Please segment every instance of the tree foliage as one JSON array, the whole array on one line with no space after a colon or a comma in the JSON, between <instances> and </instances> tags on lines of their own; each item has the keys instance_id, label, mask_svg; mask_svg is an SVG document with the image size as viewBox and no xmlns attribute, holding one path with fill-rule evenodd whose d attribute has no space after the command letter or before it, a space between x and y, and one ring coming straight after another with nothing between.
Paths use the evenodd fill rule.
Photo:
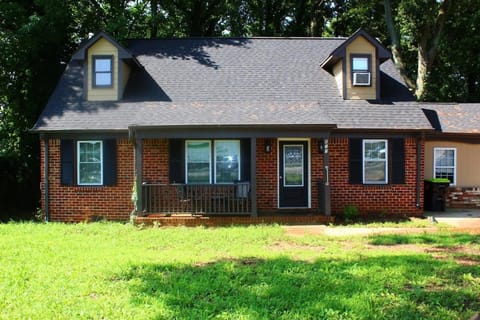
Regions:
<instances>
[{"instance_id":1,"label":"tree foliage","mask_svg":"<svg viewBox=\"0 0 480 320\"><path fill-rule=\"evenodd\" d=\"M480 50L480 2L468 0L457 0L454 7L445 22L444 33L439 42L438 55L427 78L426 84L425 100L430 101L459 101L461 102L480 101L480 61L478 57Z\"/></svg>"}]
</instances>

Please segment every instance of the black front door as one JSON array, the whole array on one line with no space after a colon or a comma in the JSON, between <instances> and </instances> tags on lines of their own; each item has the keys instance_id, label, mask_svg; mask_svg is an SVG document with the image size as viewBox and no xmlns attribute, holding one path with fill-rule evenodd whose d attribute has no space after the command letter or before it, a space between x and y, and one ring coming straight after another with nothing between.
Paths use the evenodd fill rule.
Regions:
<instances>
[{"instance_id":1,"label":"black front door","mask_svg":"<svg viewBox=\"0 0 480 320\"><path fill-rule=\"evenodd\" d=\"M308 207L308 192L309 188L308 177L308 141L280 141L279 148L280 153L279 188L279 207Z\"/></svg>"}]
</instances>

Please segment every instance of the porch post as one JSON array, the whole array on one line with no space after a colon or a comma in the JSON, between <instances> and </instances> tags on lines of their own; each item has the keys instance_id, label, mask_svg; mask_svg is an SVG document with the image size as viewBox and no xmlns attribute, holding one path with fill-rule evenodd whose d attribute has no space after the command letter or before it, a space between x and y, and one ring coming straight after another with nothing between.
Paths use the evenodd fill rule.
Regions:
<instances>
[{"instance_id":1,"label":"porch post","mask_svg":"<svg viewBox=\"0 0 480 320\"><path fill-rule=\"evenodd\" d=\"M136 207L137 210L136 215L139 216L143 215L143 191L142 180L143 180L142 176L143 158L142 156L143 152L143 148L142 139L136 136L134 145L135 151L134 159L135 165L134 171L135 173L135 180L137 188L137 192Z\"/></svg>"},{"instance_id":2,"label":"porch post","mask_svg":"<svg viewBox=\"0 0 480 320\"><path fill-rule=\"evenodd\" d=\"M251 139L251 153L250 166L251 178L250 176L251 184L251 215L252 217L256 217L258 216L257 209L257 188L256 181L257 183L256 174L256 143L257 139L253 136Z\"/></svg>"},{"instance_id":3,"label":"porch post","mask_svg":"<svg viewBox=\"0 0 480 320\"><path fill-rule=\"evenodd\" d=\"M325 137L324 142L324 195L324 207L326 217L331 215L330 187L329 176L329 144L328 146L329 139Z\"/></svg>"},{"instance_id":4,"label":"porch post","mask_svg":"<svg viewBox=\"0 0 480 320\"><path fill-rule=\"evenodd\" d=\"M44 206L45 222L48 222L50 220L49 205L49 156L50 158L49 151L49 139L43 135L42 134L41 138L44 142L44 163L43 161L44 169L44 175L43 179L44 189Z\"/></svg>"}]
</instances>

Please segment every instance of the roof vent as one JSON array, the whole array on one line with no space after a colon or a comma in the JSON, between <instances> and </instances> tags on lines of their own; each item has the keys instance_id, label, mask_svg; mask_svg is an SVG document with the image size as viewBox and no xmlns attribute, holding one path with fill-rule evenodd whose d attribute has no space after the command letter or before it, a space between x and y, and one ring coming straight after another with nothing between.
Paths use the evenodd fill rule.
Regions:
<instances>
[{"instance_id":1,"label":"roof vent","mask_svg":"<svg viewBox=\"0 0 480 320\"><path fill-rule=\"evenodd\" d=\"M370 86L371 84L371 73L369 72L354 72L353 75L353 85L356 86Z\"/></svg>"}]
</instances>

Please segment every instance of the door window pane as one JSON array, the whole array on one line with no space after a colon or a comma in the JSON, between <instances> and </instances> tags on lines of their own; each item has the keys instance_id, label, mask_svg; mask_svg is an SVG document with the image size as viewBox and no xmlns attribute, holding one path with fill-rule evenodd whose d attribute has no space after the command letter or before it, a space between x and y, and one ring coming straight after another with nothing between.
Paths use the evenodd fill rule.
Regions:
<instances>
[{"instance_id":1,"label":"door window pane","mask_svg":"<svg viewBox=\"0 0 480 320\"><path fill-rule=\"evenodd\" d=\"M302 145L284 145L284 186L289 187L296 187L304 185L303 177L304 167L304 151Z\"/></svg>"},{"instance_id":2,"label":"door window pane","mask_svg":"<svg viewBox=\"0 0 480 320\"><path fill-rule=\"evenodd\" d=\"M211 153L211 146L210 141L186 141L187 151L186 158L187 168L186 167L187 175L187 183L211 183L210 177L211 159L210 155Z\"/></svg>"},{"instance_id":3,"label":"door window pane","mask_svg":"<svg viewBox=\"0 0 480 320\"><path fill-rule=\"evenodd\" d=\"M78 185L101 185L103 177L102 176L102 141L78 141Z\"/></svg>"},{"instance_id":4,"label":"door window pane","mask_svg":"<svg viewBox=\"0 0 480 320\"><path fill-rule=\"evenodd\" d=\"M226 141L215 141L215 183L232 183L240 178L240 141L236 140L230 140Z\"/></svg>"}]
</instances>

